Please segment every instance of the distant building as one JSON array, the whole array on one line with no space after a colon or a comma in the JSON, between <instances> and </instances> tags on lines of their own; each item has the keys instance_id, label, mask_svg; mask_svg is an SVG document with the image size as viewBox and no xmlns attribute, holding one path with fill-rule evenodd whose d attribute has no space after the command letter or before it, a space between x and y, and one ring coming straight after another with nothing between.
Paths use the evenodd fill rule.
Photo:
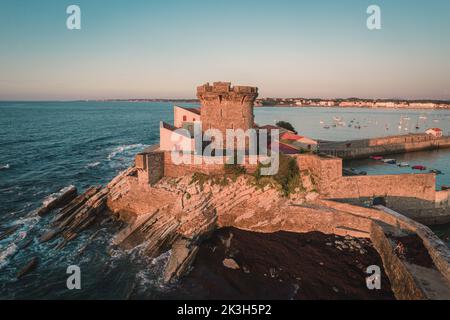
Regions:
<instances>
[{"instance_id":1,"label":"distant building","mask_svg":"<svg viewBox=\"0 0 450 320\"><path fill-rule=\"evenodd\" d=\"M304 136L300 136L295 134L291 132L286 132L280 135L280 140L284 143L288 144L291 146L301 149L313 151L317 151L318 147L318 142L310 138Z\"/></svg>"},{"instance_id":2,"label":"distant building","mask_svg":"<svg viewBox=\"0 0 450 320\"><path fill-rule=\"evenodd\" d=\"M433 136L437 138L439 138L443 136L443 132L442 129L438 128L431 128L427 130L426 129L426 133Z\"/></svg>"},{"instance_id":3,"label":"distant building","mask_svg":"<svg viewBox=\"0 0 450 320\"><path fill-rule=\"evenodd\" d=\"M416 102L413 102L409 103L409 105L410 108L428 109L433 109L437 107L438 106L434 103L424 103Z\"/></svg>"}]
</instances>

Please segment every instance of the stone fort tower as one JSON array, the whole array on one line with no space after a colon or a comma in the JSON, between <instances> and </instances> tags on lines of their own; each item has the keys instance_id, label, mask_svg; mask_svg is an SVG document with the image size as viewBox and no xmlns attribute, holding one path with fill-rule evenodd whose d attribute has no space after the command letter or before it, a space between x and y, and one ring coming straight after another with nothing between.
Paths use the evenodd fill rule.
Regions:
<instances>
[{"instance_id":1,"label":"stone fort tower","mask_svg":"<svg viewBox=\"0 0 450 320\"><path fill-rule=\"evenodd\" d=\"M202 130L205 131L209 129L217 129L222 132L225 140L226 129L243 129L244 131L254 127L254 118L253 109L254 103L258 95L258 88L246 86L233 86L228 82L215 82L212 86L208 83L197 88L197 96L201 104L201 112Z\"/></svg>"}]
</instances>

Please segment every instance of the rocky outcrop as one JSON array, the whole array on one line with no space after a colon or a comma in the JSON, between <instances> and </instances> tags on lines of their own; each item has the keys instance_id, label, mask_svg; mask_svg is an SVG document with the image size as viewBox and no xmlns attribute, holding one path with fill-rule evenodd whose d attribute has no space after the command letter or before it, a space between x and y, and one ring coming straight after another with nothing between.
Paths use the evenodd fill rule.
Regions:
<instances>
[{"instance_id":1,"label":"rocky outcrop","mask_svg":"<svg viewBox=\"0 0 450 320\"><path fill-rule=\"evenodd\" d=\"M33 257L18 273L17 275L17 279L19 279L23 277L33 271L37 267L38 263L38 259L37 257Z\"/></svg>"},{"instance_id":2,"label":"rocky outcrop","mask_svg":"<svg viewBox=\"0 0 450 320\"><path fill-rule=\"evenodd\" d=\"M65 187L61 191L50 196L44 200L43 205L38 211L38 216L42 216L57 208L59 208L65 205L74 199L77 195L77 191L76 187L72 186Z\"/></svg>"},{"instance_id":3,"label":"rocky outcrop","mask_svg":"<svg viewBox=\"0 0 450 320\"><path fill-rule=\"evenodd\" d=\"M76 197L60 210L56 215L52 222L52 229L41 236L40 241L45 242L49 241L58 236L62 236L63 240L59 245L58 248L62 247L69 241L77 237L79 233L91 226L104 212L106 208L107 199L110 194L110 190L121 184L124 178L134 173L134 168L130 168L119 175L104 188L100 186L94 186L89 188L82 194ZM68 198L68 194L74 194L66 192L63 196L64 200ZM58 203L63 203L60 199ZM49 207L54 207L54 203L53 205Z\"/></svg>"},{"instance_id":4,"label":"rocky outcrop","mask_svg":"<svg viewBox=\"0 0 450 320\"><path fill-rule=\"evenodd\" d=\"M114 238L113 244L129 250L140 244L148 256L156 257L170 250L170 256L163 275L163 281L168 282L179 278L189 270L199 250L200 244L218 228L233 227L253 232L270 233L281 231L304 233L314 231L342 236L352 236L340 241L335 241L328 244L340 251L356 252L364 256L366 252L362 248L362 242L351 237L372 238L373 223L384 223L395 227L400 220L392 214L387 214L379 210L357 207L346 204L318 199L313 177L307 172L303 172L302 185L286 198L274 184L261 185L252 176L244 175L229 177L214 177L189 175L178 178L164 178L154 185L143 184L139 181L134 168L130 168L111 181L106 187L92 187L71 201L57 213L52 223L53 228L41 237L42 242L48 241L58 236L63 237L62 246L90 226L100 217L104 219L118 218L127 224ZM231 255L221 262L225 268L245 271L245 265L240 266ZM441 272L448 269L448 264L441 254L434 255L435 251L430 251L433 259ZM412 298L419 298L418 294L408 290ZM231 239L224 239L224 243L227 248ZM86 245L95 239L95 232ZM112 214L102 216L106 211ZM83 246L80 255L85 250ZM429 243L424 240L425 246Z\"/></svg>"},{"instance_id":5,"label":"rocky outcrop","mask_svg":"<svg viewBox=\"0 0 450 320\"><path fill-rule=\"evenodd\" d=\"M198 253L199 247L190 241L186 239L180 239L173 244L170 257L165 269L164 274L164 282L168 283L174 279L178 279L179 278L186 273L193 262L197 253Z\"/></svg>"}]
</instances>

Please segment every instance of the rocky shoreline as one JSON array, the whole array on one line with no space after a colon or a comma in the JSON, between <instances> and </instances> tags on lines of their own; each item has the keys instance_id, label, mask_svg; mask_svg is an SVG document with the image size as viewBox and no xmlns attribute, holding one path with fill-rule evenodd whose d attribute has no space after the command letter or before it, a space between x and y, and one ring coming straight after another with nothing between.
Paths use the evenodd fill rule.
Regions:
<instances>
[{"instance_id":1,"label":"rocky shoreline","mask_svg":"<svg viewBox=\"0 0 450 320\"><path fill-rule=\"evenodd\" d=\"M80 256L89 244L96 241L97 229L105 224L114 225L117 232L111 244L126 250L142 245L144 255L153 259L170 252L161 275L161 283L176 289L166 294L166 298L191 297L195 298L266 299L421 299L448 294L448 287L442 283L437 289L422 286L418 281L426 281L431 273L434 280L448 277L447 249L424 228L427 244L422 244L423 236L415 237L413 231L423 227L401 216L371 209L321 200L310 172L301 172L301 185L286 197L274 184L260 185L249 175L213 177L189 175L178 178L164 178L153 186L139 182L135 168L131 167L117 176L106 187L92 186L79 196L70 187L50 201L46 201L39 211L51 216L51 229L41 234L39 241L43 243L56 239L56 249L61 249L89 228L95 230L79 251ZM366 288L365 271L369 265L379 265L382 270L382 291L372 292ZM399 255L394 245L402 240L407 248L420 253L423 260L417 261ZM38 267L39 257L33 257L17 274L19 279ZM434 262L432 267L422 271L418 280L406 262L428 266L431 258ZM408 285L408 290L403 289L404 280Z\"/></svg>"}]
</instances>

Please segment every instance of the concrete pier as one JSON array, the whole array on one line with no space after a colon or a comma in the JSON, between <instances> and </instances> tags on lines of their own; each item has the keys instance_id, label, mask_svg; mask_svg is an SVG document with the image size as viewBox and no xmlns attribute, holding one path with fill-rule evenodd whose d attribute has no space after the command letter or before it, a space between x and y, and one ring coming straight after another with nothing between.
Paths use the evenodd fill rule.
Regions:
<instances>
[{"instance_id":1,"label":"concrete pier","mask_svg":"<svg viewBox=\"0 0 450 320\"><path fill-rule=\"evenodd\" d=\"M370 156L394 154L404 153L428 150L432 150L450 148L450 136L446 136L439 138L426 134L410 134L408 135L399 135L369 139L342 141L344 142L323 142L319 144L319 149L320 153L336 156L345 160L361 159L370 157Z\"/></svg>"}]
</instances>

